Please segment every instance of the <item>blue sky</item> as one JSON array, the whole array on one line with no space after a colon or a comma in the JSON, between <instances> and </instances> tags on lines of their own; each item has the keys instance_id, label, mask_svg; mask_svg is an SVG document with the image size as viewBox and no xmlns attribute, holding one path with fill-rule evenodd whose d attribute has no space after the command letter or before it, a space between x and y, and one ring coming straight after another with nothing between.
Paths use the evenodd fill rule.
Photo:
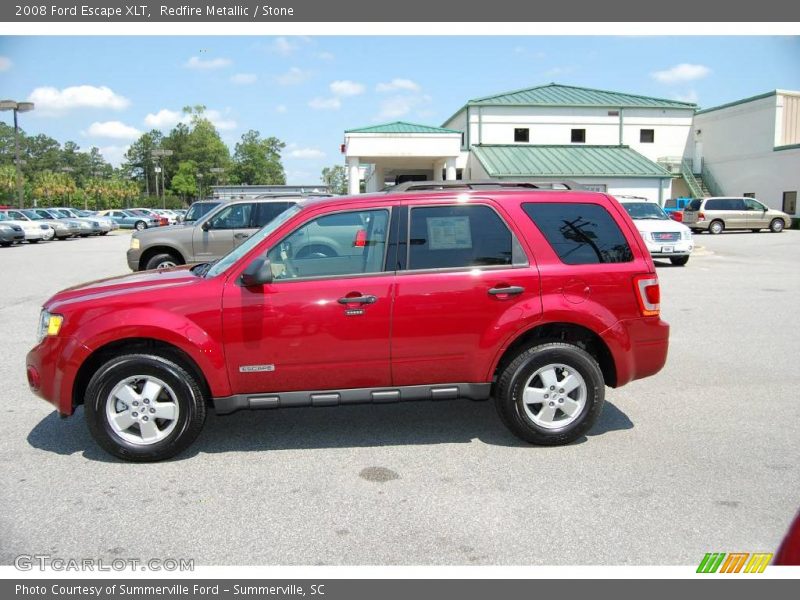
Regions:
<instances>
[{"instance_id":1,"label":"blue sky","mask_svg":"<svg viewBox=\"0 0 800 600\"><path fill-rule=\"evenodd\" d=\"M284 159L289 183L317 183L322 167L343 162L338 146L343 140L343 130L397 119L439 125L470 98L553 82L692 101L707 107L778 88L800 90L800 37L527 37L507 36L477 37L312 37L88 37L0 37L0 97L35 100L38 110L21 115L23 127L30 133L46 133L62 142L72 139L84 149L98 145L111 163L118 164L127 145L139 133L156 127L168 133L184 105L205 104L231 150L243 132L252 128L287 142ZM10 112L0 117L10 123Z\"/></svg>"}]
</instances>

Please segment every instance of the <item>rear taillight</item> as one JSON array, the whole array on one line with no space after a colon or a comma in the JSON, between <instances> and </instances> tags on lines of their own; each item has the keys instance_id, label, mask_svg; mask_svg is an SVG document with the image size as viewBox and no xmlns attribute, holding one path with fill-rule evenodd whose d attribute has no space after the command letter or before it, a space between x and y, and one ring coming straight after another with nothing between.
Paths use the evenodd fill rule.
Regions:
<instances>
[{"instance_id":1,"label":"rear taillight","mask_svg":"<svg viewBox=\"0 0 800 600\"><path fill-rule=\"evenodd\" d=\"M367 237L365 229L359 229L356 234L353 244L354 247L358 247L363 248L367 246Z\"/></svg>"},{"instance_id":2,"label":"rear taillight","mask_svg":"<svg viewBox=\"0 0 800 600\"><path fill-rule=\"evenodd\" d=\"M700 212L697 215L697 219L698 221L702 221L706 219L705 218L704 213Z\"/></svg>"},{"instance_id":3,"label":"rear taillight","mask_svg":"<svg viewBox=\"0 0 800 600\"><path fill-rule=\"evenodd\" d=\"M651 274L639 275L634 278L634 283L635 291L641 312L643 316L656 316L660 314L660 287L658 279L655 275Z\"/></svg>"}]
</instances>

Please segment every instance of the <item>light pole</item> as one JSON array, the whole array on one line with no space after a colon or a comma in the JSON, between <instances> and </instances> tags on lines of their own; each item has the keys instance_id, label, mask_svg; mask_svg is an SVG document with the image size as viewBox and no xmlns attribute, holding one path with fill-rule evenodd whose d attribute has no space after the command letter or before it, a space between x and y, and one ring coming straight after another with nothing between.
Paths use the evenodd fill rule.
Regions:
<instances>
[{"instance_id":1,"label":"light pole","mask_svg":"<svg viewBox=\"0 0 800 600\"><path fill-rule=\"evenodd\" d=\"M204 176L204 174L199 172L195 174L198 181L198 189L197 198L198 200L202 199L202 187Z\"/></svg>"},{"instance_id":2,"label":"light pole","mask_svg":"<svg viewBox=\"0 0 800 600\"><path fill-rule=\"evenodd\" d=\"M99 210L99 185L96 184L95 191L95 211ZM103 172L99 170L95 170L91 172L93 176L96 180L103 175ZM88 200L84 195L84 210L88 210Z\"/></svg>"},{"instance_id":3,"label":"light pole","mask_svg":"<svg viewBox=\"0 0 800 600\"><path fill-rule=\"evenodd\" d=\"M173 150L158 148L151 151L151 155L160 165L155 169L156 175L156 185L157 199L158 197L158 173L161 173L162 184L161 189L162 202L163 204L162 208L166 209L165 188L165 175L163 165L163 157L173 156Z\"/></svg>"},{"instance_id":4,"label":"light pole","mask_svg":"<svg viewBox=\"0 0 800 600\"><path fill-rule=\"evenodd\" d=\"M220 167L209 168L209 172L216 175L216 184L218 188L220 184L220 177L222 173L224 173L225 169Z\"/></svg>"},{"instance_id":5,"label":"light pole","mask_svg":"<svg viewBox=\"0 0 800 600\"><path fill-rule=\"evenodd\" d=\"M73 167L69 166L65 166L60 168L61 171L68 174L74 172L75 170ZM72 208L71 201L71 194L67 193L67 203L70 208ZM34 199L34 206L36 206L36 199Z\"/></svg>"},{"instance_id":6,"label":"light pole","mask_svg":"<svg viewBox=\"0 0 800 600\"><path fill-rule=\"evenodd\" d=\"M0 102L0 111L13 110L14 118L15 146L16 182L16 188L20 210L24 208L24 198L21 174L21 166L19 142L18 112L27 112L34 109L34 103L30 102L18 102L11 100L4 100Z\"/></svg>"}]
</instances>

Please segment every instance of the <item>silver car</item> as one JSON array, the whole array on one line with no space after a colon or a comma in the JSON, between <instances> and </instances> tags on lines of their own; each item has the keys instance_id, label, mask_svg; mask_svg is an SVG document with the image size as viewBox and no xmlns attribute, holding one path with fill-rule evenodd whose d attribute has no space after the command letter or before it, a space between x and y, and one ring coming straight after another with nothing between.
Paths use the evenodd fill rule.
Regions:
<instances>
[{"instance_id":1,"label":"silver car","mask_svg":"<svg viewBox=\"0 0 800 600\"><path fill-rule=\"evenodd\" d=\"M694 232L707 231L712 234L718 234L727 229L732 230L751 230L755 232L765 229L778 233L791 226L791 216L779 210L769 208L754 198L744 197L707 197L693 199L684 209L682 222Z\"/></svg>"},{"instance_id":2,"label":"silver car","mask_svg":"<svg viewBox=\"0 0 800 600\"><path fill-rule=\"evenodd\" d=\"M41 224L48 224L54 229L54 239L62 240L74 237L80 234L80 227L78 222L60 219L47 218L37 213L35 210L29 209L17 210L19 209L8 209L3 211L10 219L14 219L18 221L29 221Z\"/></svg>"}]
</instances>

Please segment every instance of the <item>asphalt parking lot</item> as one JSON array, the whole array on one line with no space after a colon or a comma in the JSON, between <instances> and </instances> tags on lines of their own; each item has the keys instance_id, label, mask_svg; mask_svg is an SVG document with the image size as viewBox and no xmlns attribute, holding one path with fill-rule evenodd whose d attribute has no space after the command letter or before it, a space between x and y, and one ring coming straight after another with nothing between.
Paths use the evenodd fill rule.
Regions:
<instances>
[{"instance_id":1,"label":"asphalt parking lot","mask_svg":"<svg viewBox=\"0 0 800 600\"><path fill-rule=\"evenodd\" d=\"M672 324L670 359L661 374L608 393L604 415L587 438L569 447L546 448L523 445L503 427L491 403L462 401L251 412L218 418L212 412L198 441L181 457L161 464L125 464L104 454L90 439L81 412L65 421L28 391L23 358L33 343L40 304L55 291L83 281L128 272L124 256L130 234L0 249L0 334L2 341L0 412L0 563L9 565L18 554L48 554L68 558L193 558L198 565L277 564L533 564L696 565L707 551L774 551L800 503L800 380L797 308L800 304L800 230L778 234L731 233L695 236L702 249L683 268L660 263L663 317Z\"/></svg>"}]
</instances>

